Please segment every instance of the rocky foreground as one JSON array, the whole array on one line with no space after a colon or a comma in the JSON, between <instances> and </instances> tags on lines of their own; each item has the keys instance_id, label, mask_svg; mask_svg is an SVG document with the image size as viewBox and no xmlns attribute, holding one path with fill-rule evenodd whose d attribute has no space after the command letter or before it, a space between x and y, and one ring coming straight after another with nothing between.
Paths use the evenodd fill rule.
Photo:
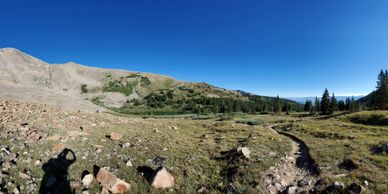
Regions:
<instances>
[{"instance_id":1,"label":"rocky foreground","mask_svg":"<svg viewBox=\"0 0 388 194\"><path fill-rule=\"evenodd\" d=\"M266 185L262 184L264 179L263 172L278 161L281 155L289 151L280 145L290 143L282 139L280 135L274 134L259 127L216 121L199 121L188 119L172 119L130 118L101 113L66 112L59 108L39 104L35 104L6 100L0 100L0 150L0 192L5 193L116 193L134 192L147 193L172 192L182 193L193 192L205 193L214 192L262 192L266 190ZM268 152L273 155L268 157Z\"/></svg>"}]
</instances>

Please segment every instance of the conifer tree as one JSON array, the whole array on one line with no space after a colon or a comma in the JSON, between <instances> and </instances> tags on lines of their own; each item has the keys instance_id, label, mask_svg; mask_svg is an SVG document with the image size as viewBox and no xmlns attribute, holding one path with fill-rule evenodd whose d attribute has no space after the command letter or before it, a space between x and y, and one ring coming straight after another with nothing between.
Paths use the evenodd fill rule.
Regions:
<instances>
[{"instance_id":1,"label":"conifer tree","mask_svg":"<svg viewBox=\"0 0 388 194\"><path fill-rule=\"evenodd\" d=\"M280 114L282 110L281 102L279 97L278 94L275 100L274 107L274 112L278 114Z\"/></svg>"},{"instance_id":2,"label":"conifer tree","mask_svg":"<svg viewBox=\"0 0 388 194\"><path fill-rule=\"evenodd\" d=\"M338 106L337 99L336 100L335 96L333 92L330 103L330 113L332 113L338 110Z\"/></svg>"},{"instance_id":3,"label":"conifer tree","mask_svg":"<svg viewBox=\"0 0 388 194\"><path fill-rule=\"evenodd\" d=\"M329 114L330 106L330 95L327 89L326 88L322 96L321 103L321 110L322 114L327 115L325 114Z\"/></svg>"},{"instance_id":4,"label":"conifer tree","mask_svg":"<svg viewBox=\"0 0 388 194\"><path fill-rule=\"evenodd\" d=\"M388 72L386 69L385 72L382 70L381 70L378 76L376 90L373 94L372 99L372 106L374 109L383 110L388 110Z\"/></svg>"},{"instance_id":5,"label":"conifer tree","mask_svg":"<svg viewBox=\"0 0 388 194\"><path fill-rule=\"evenodd\" d=\"M304 111L309 112L312 110L312 102L310 100L306 100L306 102L304 106Z\"/></svg>"}]
</instances>

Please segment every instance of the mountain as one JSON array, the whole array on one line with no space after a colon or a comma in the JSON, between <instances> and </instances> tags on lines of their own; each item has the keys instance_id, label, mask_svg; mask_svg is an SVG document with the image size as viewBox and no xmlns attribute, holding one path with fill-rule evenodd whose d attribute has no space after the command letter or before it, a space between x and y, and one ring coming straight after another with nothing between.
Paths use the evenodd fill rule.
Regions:
<instances>
[{"instance_id":1,"label":"mountain","mask_svg":"<svg viewBox=\"0 0 388 194\"><path fill-rule=\"evenodd\" d=\"M206 83L183 82L167 76L148 73L90 67L71 62L64 64L49 64L41 60L13 48L4 48L0 50L0 98L22 100L59 106L69 110L95 111L98 110L123 110L120 108L137 107L147 108L176 107L174 104L181 104L180 109L186 108L190 111L190 106L205 109L205 103L221 103L220 107L225 105L215 99L233 99L233 101L249 102L253 103L250 97L242 93L213 86ZM273 100L273 98L267 97L262 97L267 101Z\"/></svg>"},{"instance_id":2,"label":"mountain","mask_svg":"<svg viewBox=\"0 0 388 194\"><path fill-rule=\"evenodd\" d=\"M307 101L305 100L312 100L310 101L314 102L316 97L285 97L285 99L287 99L303 104ZM336 98L338 101L341 100L345 101L347 97L348 98L352 98L352 97L356 100L360 99L364 97L363 95L358 95L360 96L336 96Z\"/></svg>"}]
</instances>

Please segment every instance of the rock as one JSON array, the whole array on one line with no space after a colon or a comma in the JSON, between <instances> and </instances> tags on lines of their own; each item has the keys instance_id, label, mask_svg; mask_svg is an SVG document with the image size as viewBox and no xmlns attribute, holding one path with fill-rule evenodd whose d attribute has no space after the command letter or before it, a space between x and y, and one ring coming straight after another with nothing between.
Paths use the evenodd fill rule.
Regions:
<instances>
[{"instance_id":1,"label":"rock","mask_svg":"<svg viewBox=\"0 0 388 194\"><path fill-rule=\"evenodd\" d=\"M305 178L303 179L298 182L298 186L301 187L305 187L310 185L311 183L309 179L307 178Z\"/></svg>"},{"instance_id":2,"label":"rock","mask_svg":"<svg viewBox=\"0 0 388 194\"><path fill-rule=\"evenodd\" d=\"M209 192L206 187L202 187L196 191L198 192L196 193L209 193Z\"/></svg>"},{"instance_id":3,"label":"rock","mask_svg":"<svg viewBox=\"0 0 388 194\"><path fill-rule=\"evenodd\" d=\"M101 193L102 194L109 194L109 190L108 190L104 188L102 188Z\"/></svg>"},{"instance_id":4,"label":"rock","mask_svg":"<svg viewBox=\"0 0 388 194\"><path fill-rule=\"evenodd\" d=\"M97 174L97 175L96 179L100 182L103 187L109 190L113 193L123 193L129 189L130 187L131 186L127 183L118 178L113 174L106 169L105 168L101 168Z\"/></svg>"},{"instance_id":5,"label":"rock","mask_svg":"<svg viewBox=\"0 0 388 194\"><path fill-rule=\"evenodd\" d=\"M267 154L269 154L269 156L276 156L277 155L276 152L271 151Z\"/></svg>"},{"instance_id":6,"label":"rock","mask_svg":"<svg viewBox=\"0 0 388 194\"><path fill-rule=\"evenodd\" d=\"M84 176L82 182L85 188L89 188L92 183L94 179L94 178L92 174L88 174Z\"/></svg>"},{"instance_id":7,"label":"rock","mask_svg":"<svg viewBox=\"0 0 388 194\"><path fill-rule=\"evenodd\" d=\"M65 147L65 145L61 143L57 143L59 144L55 144L52 149L54 151L62 151Z\"/></svg>"},{"instance_id":8,"label":"rock","mask_svg":"<svg viewBox=\"0 0 388 194\"><path fill-rule=\"evenodd\" d=\"M110 139L113 140L119 140L123 138L123 134L118 133L114 132L111 132Z\"/></svg>"},{"instance_id":9,"label":"rock","mask_svg":"<svg viewBox=\"0 0 388 194\"><path fill-rule=\"evenodd\" d=\"M344 184L340 182L336 181L333 186L334 189L337 190L343 190L344 188Z\"/></svg>"},{"instance_id":10,"label":"rock","mask_svg":"<svg viewBox=\"0 0 388 194\"><path fill-rule=\"evenodd\" d=\"M386 143L383 143L382 148L382 152L384 152L388 153L388 142L384 142Z\"/></svg>"},{"instance_id":11,"label":"rock","mask_svg":"<svg viewBox=\"0 0 388 194\"><path fill-rule=\"evenodd\" d=\"M132 167L133 165L131 161L129 159L126 163L126 166Z\"/></svg>"},{"instance_id":12,"label":"rock","mask_svg":"<svg viewBox=\"0 0 388 194\"><path fill-rule=\"evenodd\" d=\"M60 140L62 138L58 135L54 135L52 136L47 138L48 141L55 141L55 142Z\"/></svg>"},{"instance_id":13,"label":"rock","mask_svg":"<svg viewBox=\"0 0 388 194\"><path fill-rule=\"evenodd\" d=\"M20 194L20 192L16 186L13 190L13 194Z\"/></svg>"},{"instance_id":14,"label":"rock","mask_svg":"<svg viewBox=\"0 0 388 194\"><path fill-rule=\"evenodd\" d=\"M30 176L24 173L20 172L19 173L19 177L23 179L29 179L30 177Z\"/></svg>"},{"instance_id":15,"label":"rock","mask_svg":"<svg viewBox=\"0 0 388 194\"><path fill-rule=\"evenodd\" d=\"M27 135L27 139L28 138L32 140L37 141L41 139L42 137L35 131L32 132Z\"/></svg>"},{"instance_id":16,"label":"rock","mask_svg":"<svg viewBox=\"0 0 388 194\"><path fill-rule=\"evenodd\" d=\"M126 149L124 148L128 148L132 145L128 142L126 142L126 143L122 145L122 148Z\"/></svg>"},{"instance_id":17,"label":"rock","mask_svg":"<svg viewBox=\"0 0 388 194\"><path fill-rule=\"evenodd\" d=\"M237 150L237 152L242 153L245 158L250 158L250 155L251 151L246 147L238 147Z\"/></svg>"},{"instance_id":18,"label":"rock","mask_svg":"<svg viewBox=\"0 0 388 194\"><path fill-rule=\"evenodd\" d=\"M41 160L36 160L34 164L35 166L39 166L41 164Z\"/></svg>"},{"instance_id":19,"label":"rock","mask_svg":"<svg viewBox=\"0 0 388 194\"><path fill-rule=\"evenodd\" d=\"M287 194L296 194L297 193L298 187L296 186L290 186L292 187L288 187L287 190Z\"/></svg>"},{"instance_id":20,"label":"rock","mask_svg":"<svg viewBox=\"0 0 388 194\"><path fill-rule=\"evenodd\" d=\"M167 189L174 187L174 178L164 167L160 167L160 168L156 170L157 172L153 179L152 184L152 185L154 188Z\"/></svg>"},{"instance_id":21,"label":"rock","mask_svg":"<svg viewBox=\"0 0 388 194\"><path fill-rule=\"evenodd\" d=\"M88 190L84 190L83 192L82 190L82 194L90 194Z\"/></svg>"}]
</instances>

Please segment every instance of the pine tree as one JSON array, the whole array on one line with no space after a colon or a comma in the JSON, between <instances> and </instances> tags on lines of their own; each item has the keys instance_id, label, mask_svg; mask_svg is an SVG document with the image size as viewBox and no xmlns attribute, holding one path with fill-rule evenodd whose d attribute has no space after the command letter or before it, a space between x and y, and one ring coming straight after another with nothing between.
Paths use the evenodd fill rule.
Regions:
<instances>
[{"instance_id":1,"label":"pine tree","mask_svg":"<svg viewBox=\"0 0 388 194\"><path fill-rule=\"evenodd\" d=\"M343 111L346 110L346 106L344 101L343 100L339 100L341 101L338 101L338 107L339 111Z\"/></svg>"},{"instance_id":2,"label":"pine tree","mask_svg":"<svg viewBox=\"0 0 388 194\"><path fill-rule=\"evenodd\" d=\"M337 98L336 100L335 96L333 92L330 103L330 113L335 113L333 112L338 111L338 107Z\"/></svg>"},{"instance_id":3,"label":"pine tree","mask_svg":"<svg viewBox=\"0 0 388 194\"><path fill-rule=\"evenodd\" d=\"M376 89L372 97L372 106L374 109L383 110L388 110L388 72L386 69L385 73L383 70L381 70L378 76L377 84Z\"/></svg>"},{"instance_id":4,"label":"pine tree","mask_svg":"<svg viewBox=\"0 0 388 194\"><path fill-rule=\"evenodd\" d=\"M321 103L321 110L322 114L327 115L325 114L329 114L330 106L330 95L327 89L326 88L322 96Z\"/></svg>"},{"instance_id":5,"label":"pine tree","mask_svg":"<svg viewBox=\"0 0 388 194\"><path fill-rule=\"evenodd\" d=\"M304 111L309 112L312 110L312 102L310 100L306 100L306 102L304 106Z\"/></svg>"},{"instance_id":6,"label":"pine tree","mask_svg":"<svg viewBox=\"0 0 388 194\"><path fill-rule=\"evenodd\" d=\"M320 99L319 101L318 97L316 97L315 102L315 106L314 110L315 108L315 113L318 114L319 114L321 109L320 106Z\"/></svg>"},{"instance_id":7,"label":"pine tree","mask_svg":"<svg viewBox=\"0 0 388 194\"><path fill-rule=\"evenodd\" d=\"M282 110L281 102L279 97L278 94L275 100L274 107L274 112L278 114L280 114Z\"/></svg>"}]
</instances>

